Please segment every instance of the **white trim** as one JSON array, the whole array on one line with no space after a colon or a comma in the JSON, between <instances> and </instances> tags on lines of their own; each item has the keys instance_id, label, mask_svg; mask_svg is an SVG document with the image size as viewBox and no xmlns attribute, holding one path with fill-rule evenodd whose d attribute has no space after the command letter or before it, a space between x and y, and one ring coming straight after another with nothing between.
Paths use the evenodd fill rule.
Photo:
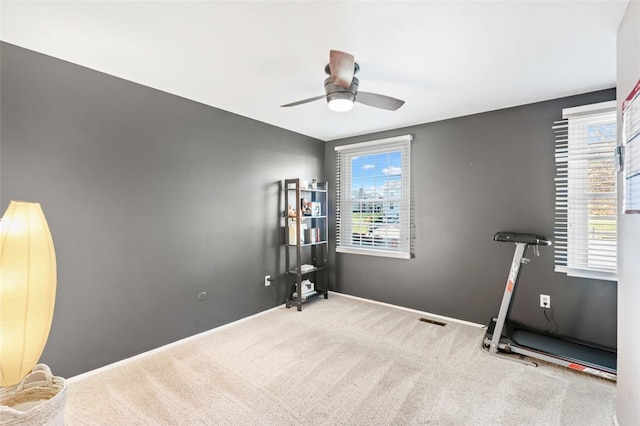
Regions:
<instances>
[{"instance_id":1,"label":"white trim","mask_svg":"<svg viewBox=\"0 0 640 426\"><path fill-rule=\"evenodd\" d=\"M344 253L362 255L366 255L373 256L394 258L405 259L410 259L411 257L410 253L396 252L386 251L379 249L375 248L369 249L361 249L349 247L341 246L336 247L336 252L340 253Z\"/></svg>"},{"instance_id":2,"label":"white trim","mask_svg":"<svg viewBox=\"0 0 640 426\"><path fill-rule=\"evenodd\" d=\"M115 362L66 379L64 380L68 384L72 384L91 376L110 370L137 360L143 359L149 356L164 350L199 338L204 336L218 332L251 319L264 315L272 311L281 309L286 305L282 304L277 306L217 327L179 340ZM475 323L444 316L386 303L345 294L332 291L328 292L333 296L337 296L359 300L401 310L444 321L453 322L478 328L482 328L486 326Z\"/></svg>"},{"instance_id":3,"label":"white trim","mask_svg":"<svg viewBox=\"0 0 640 426\"><path fill-rule=\"evenodd\" d=\"M207 335L215 333L253 318L261 316L273 310L281 309L284 305L284 304L277 306L237 320L205 331L167 344L133 356L115 362L75 376L65 379L66 383L70 384L96 374L98 374L129 363L136 360L142 359L166 349L188 342Z\"/></svg>"},{"instance_id":4,"label":"white trim","mask_svg":"<svg viewBox=\"0 0 640 426\"><path fill-rule=\"evenodd\" d=\"M352 144L348 144L335 147L335 151L341 151L351 149L357 149L376 146L377 145L383 145L398 142L412 141L413 137L412 135L404 135L383 139L377 140L358 143Z\"/></svg>"},{"instance_id":5,"label":"white trim","mask_svg":"<svg viewBox=\"0 0 640 426\"><path fill-rule=\"evenodd\" d=\"M567 276L583 278L595 279L611 281L617 282L617 273L615 272L603 271L566 267L566 272Z\"/></svg>"},{"instance_id":6,"label":"white trim","mask_svg":"<svg viewBox=\"0 0 640 426\"><path fill-rule=\"evenodd\" d=\"M411 171L411 143L414 137L411 134L336 147L336 252L394 258L411 259L413 218ZM361 156L374 155L386 155L396 151L400 154L402 171L398 182L401 194L390 195L384 201L377 198L371 199L354 199L351 194L353 179L353 162ZM388 240L383 240L379 246L372 241L368 247L364 238L359 241L352 240L354 222L348 211L355 211L353 207L363 203L380 202L397 203L399 207L398 211L399 219L397 247L391 247ZM381 225L382 230L386 229L387 225Z\"/></svg>"},{"instance_id":7,"label":"white trim","mask_svg":"<svg viewBox=\"0 0 640 426\"><path fill-rule=\"evenodd\" d=\"M586 105L569 108L562 109L563 119L571 118L577 116L585 114L591 114L597 112L607 112L611 110L616 110L617 106L617 100L609 101Z\"/></svg>"},{"instance_id":8,"label":"white trim","mask_svg":"<svg viewBox=\"0 0 640 426\"><path fill-rule=\"evenodd\" d=\"M617 273L613 272L592 270L576 268L572 268L565 265L556 265L553 272L563 273L569 276L583 278L597 279L617 282Z\"/></svg>"},{"instance_id":9,"label":"white trim","mask_svg":"<svg viewBox=\"0 0 640 426\"><path fill-rule=\"evenodd\" d=\"M330 291L331 295L339 296L363 301L379 305L397 309L437 319L443 321L447 321L474 327L477 328L483 328L487 326L485 325L471 322L454 318L431 313L427 312L404 307L387 303L359 297L337 292Z\"/></svg>"}]
</instances>

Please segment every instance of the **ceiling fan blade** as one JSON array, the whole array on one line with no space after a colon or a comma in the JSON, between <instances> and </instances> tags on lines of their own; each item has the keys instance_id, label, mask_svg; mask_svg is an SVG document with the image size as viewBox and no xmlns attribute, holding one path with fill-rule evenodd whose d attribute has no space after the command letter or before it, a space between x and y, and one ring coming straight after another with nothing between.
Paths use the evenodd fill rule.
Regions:
<instances>
[{"instance_id":1,"label":"ceiling fan blade","mask_svg":"<svg viewBox=\"0 0 640 426\"><path fill-rule=\"evenodd\" d=\"M387 110L394 111L400 108L405 102L405 101L391 97L374 93L364 92L359 91L356 95L355 101L366 105L378 108Z\"/></svg>"},{"instance_id":2,"label":"ceiling fan blade","mask_svg":"<svg viewBox=\"0 0 640 426\"><path fill-rule=\"evenodd\" d=\"M299 105L307 103L326 98L326 95L320 95L318 96L298 101L283 105L280 106L282 107L290 107Z\"/></svg>"},{"instance_id":3,"label":"ceiling fan blade","mask_svg":"<svg viewBox=\"0 0 640 426\"><path fill-rule=\"evenodd\" d=\"M355 59L353 55L343 52L335 50L330 50L330 59L329 63L330 73L334 83L344 88L348 89L353 79L355 67Z\"/></svg>"}]
</instances>

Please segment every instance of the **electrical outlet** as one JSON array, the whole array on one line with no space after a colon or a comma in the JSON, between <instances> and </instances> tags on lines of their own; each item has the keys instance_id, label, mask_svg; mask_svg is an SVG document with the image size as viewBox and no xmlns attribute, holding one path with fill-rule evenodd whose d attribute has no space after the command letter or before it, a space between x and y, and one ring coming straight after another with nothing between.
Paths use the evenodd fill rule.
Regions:
<instances>
[{"instance_id":1,"label":"electrical outlet","mask_svg":"<svg viewBox=\"0 0 640 426\"><path fill-rule=\"evenodd\" d=\"M540 307L543 308L550 308L550 296L548 295L540 294Z\"/></svg>"},{"instance_id":2,"label":"electrical outlet","mask_svg":"<svg viewBox=\"0 0 640 426\"><path fill-rule=\"evenodd\" d=\"M270 286L271 282L271 276L269 275L265 275L264 280L264 285L266 286Z\"/></svg>"}]
</instances>

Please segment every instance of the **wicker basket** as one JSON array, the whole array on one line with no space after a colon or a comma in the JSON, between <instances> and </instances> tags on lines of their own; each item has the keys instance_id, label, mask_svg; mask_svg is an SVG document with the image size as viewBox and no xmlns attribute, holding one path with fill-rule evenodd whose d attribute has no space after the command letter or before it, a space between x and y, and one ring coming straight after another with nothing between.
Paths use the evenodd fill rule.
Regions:
<instances>
[{"instance_id":1,"label":"wicker basket","mask_svg":"<svg viewBox=\"0 0 640 426\"><path fill-rule=\"evenodd\" d=\"M0 425L27 425L31 426L50 425L64 426L64 411L66 400L66 386L63 378L53 376L48 366L39 363L21 382L13 386L0 389Z\"/></svg>"}]
</instances>

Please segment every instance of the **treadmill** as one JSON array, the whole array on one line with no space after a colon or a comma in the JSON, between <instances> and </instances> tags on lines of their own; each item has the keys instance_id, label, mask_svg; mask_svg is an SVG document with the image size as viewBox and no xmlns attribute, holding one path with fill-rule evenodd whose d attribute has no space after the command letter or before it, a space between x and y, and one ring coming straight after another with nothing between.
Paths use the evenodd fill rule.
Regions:
<instances>
[{"instance_id":1,"label":"treadmill","mask_svg":"<svg viewBox=\"0 0 640 426\"><path fill-rule=\"evenodd\" d=\"M617 351L575 340L568 340L540 333L533 330L528 330L514 322L508 320L512 297L515 292L521 264L529 264L529 259L524 258L524 254L528 246L532 246L551 245L551 241L544 237L531 234L508 232L497 232L493 237L494 241L515 243L516 247L497 319L493 318L488 326L483 342L484 347L490 354L506 357L530 365L537 366L536 362L529 362L519 358L515 358L508 354L517 354L538 359L601 377L616 381L617 375Z\"/></svg>"}]
</instances>

